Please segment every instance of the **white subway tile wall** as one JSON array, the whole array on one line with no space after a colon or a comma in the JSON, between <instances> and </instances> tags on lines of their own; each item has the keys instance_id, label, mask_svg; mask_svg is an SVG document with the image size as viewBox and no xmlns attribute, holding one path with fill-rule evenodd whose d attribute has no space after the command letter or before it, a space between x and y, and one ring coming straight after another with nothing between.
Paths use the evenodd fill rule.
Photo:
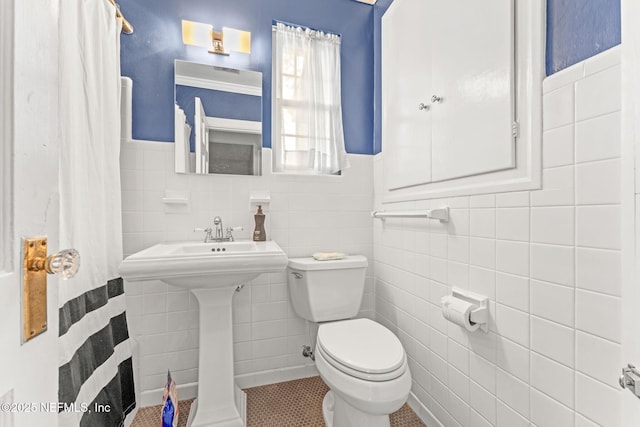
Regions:
<instances>
[{"instance_id":1,"label":"white subway tile wall","mask_svg":"<svg viewBox=\"0 0 640 427\"><path fill-rule=\"evenodd\" d=\"M339 177L311 177L270 174L270 149L263 150L263 176L189 175L174 173L173 143L134 142L123 145L121 156L122 181L123 237L125 256L159 242L203 239L203 233L194 233L193 229L210 227L214 216L221 216L225 227L243 226L245 231L234 233L237 238L250 239L254 222L249 200L251 192L267 189L272 200L266 215L266 229L268 238L275 240L290 257L308 256L317 251L336 251L365 255L371 261L360 316L373 317L373 239L371 211L373 207L372 156L348 155L352 166ZM168 368L179 385L197 382L198 368L198 303L188 291L156 281L125 283L130 333L140 342L140 390L144 393L163 387ZM309 360L301 356L301 345L312 345L307 324L295 314L290 303L285 272L260 276L234 296L233 307L235 374L247 376L256 373L268 373L273 382L287 378L278 373L289 368L310 365ZM187 196L189 202L184 205L167 205L162 202L165 192L172 192Z\"/></svg>"},{"instance_id":2,"label":"white subway tile wall","mask_svg":"<svg viewBox=\"0 0 640 427\"><path fill-rule=\"evenodd\" d=\"M620 350L621 240L620 183L620 51L618 47L547 78L544 83L543 188L535 191L386 204L382 204L384 154L376 155L374 163L375 209L399 210L451 206L451 222L447 224L409 219L391 219L373 222L376 319L398 334L410 356L414 395L444 426L621 426L617 381ZM443 319L440 313L440 297L449 293L452 285L489 296L491 317L489 333L469 333Z\"/></svg>"}]
</instances>

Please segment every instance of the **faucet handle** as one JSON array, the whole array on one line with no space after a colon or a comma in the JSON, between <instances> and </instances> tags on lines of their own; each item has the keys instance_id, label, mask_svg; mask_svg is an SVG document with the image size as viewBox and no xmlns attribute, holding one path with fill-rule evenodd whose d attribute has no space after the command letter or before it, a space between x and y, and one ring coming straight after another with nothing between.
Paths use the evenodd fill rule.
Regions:
<instances>
[{"instance_id":1,"label":"faucet handle","mask_svg":"<svg viewBox=\"0 0 640 427\"><path fill-rule=\"evenodd\" d=\"M233 232L236 231L242 231L245 229L241 226L237 226L235 227L230 227L226 228L226 236L229 241L234 241Z\"/></svg>"},{"instance_id":2,"label":"faucet handle","mask_svg":"<svg viewBox=\"0 0 640 427\"><path fill-rule=\"evenodd\" d=\"M227 227L226 230L227 236L233 235L231 234L234 232L238 231L242 231L245 229L241 226L237 226L235 227Z\"/></svg>"},{"instance_id":3,"label":"faucet handle","mask_svg":"<svg viewBox=\"0 0 640 427\"><path fill-rule=\"evenodd\" d=\"M205 229L201 228L196 228L192 231L197 232L202 232L206 233L204 240L204 243L206 243L210 240L213 240L212 231L213 231L211 227Z\"/></svg>"}]
</instances>

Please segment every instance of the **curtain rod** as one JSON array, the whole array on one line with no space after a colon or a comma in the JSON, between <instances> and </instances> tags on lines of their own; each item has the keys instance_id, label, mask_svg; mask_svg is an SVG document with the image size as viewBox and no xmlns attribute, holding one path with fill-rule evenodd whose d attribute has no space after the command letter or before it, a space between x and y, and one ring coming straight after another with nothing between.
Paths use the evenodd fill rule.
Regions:
<instances>
[{"instance_id":1,"label":"curtain rod","mask_svg":"<svg viewBox=\"0 0 640 427\"><path fill-rule=\"evenodd\" d=\"M333 31L327 30L322 30L307 26L299 24L291 23L286 21L278 20L272 20L272 26L274 26L279 23L282 24L293 27L298 27L306 30L307 29L314 31L321 32L327 34L337 35L338 37L342 38L342 34Z\"/></svg>"},{"instance_id":2,"label":"curtain rod","mask_svg":"<svg viewBox=\"0 0 640 427\"><path fill-rule=\"evenodd\" d=\"M125 18L120 9L118 4L115 3L115 0L108 0L110 4L112 4L116 9L116 18L121 18L122 20L122 31L123 33L128 35L133 33L134 29L131 23Z\"/></svg>"}]
</instances>

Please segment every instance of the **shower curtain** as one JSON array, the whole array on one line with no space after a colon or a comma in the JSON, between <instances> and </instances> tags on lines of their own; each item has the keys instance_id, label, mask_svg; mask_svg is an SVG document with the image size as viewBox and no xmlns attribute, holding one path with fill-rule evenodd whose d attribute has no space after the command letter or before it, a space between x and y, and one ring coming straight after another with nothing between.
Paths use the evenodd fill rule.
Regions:
<instances>
[{"instance_id":1,"label":"shower curtain","mask_svg":"<svg viewBox=\"0 0 640 427\"><path fill-rule=\"evenodd\" d=\"M75 247L82 256L80 271L74 278L59 282L59 391L59 426L112 427L122 425L125 417L135 406L131 351L126 320L123 282L118 273L118 267L122 259L121 200L119 165L120 141L120 88L119 37L122 23L115 20L115 8L106 0L65 0L60 2L60 23L59 27L60 65L60 159L59 163L60 223L60 247Z\"/></svg>"}]
</instances>

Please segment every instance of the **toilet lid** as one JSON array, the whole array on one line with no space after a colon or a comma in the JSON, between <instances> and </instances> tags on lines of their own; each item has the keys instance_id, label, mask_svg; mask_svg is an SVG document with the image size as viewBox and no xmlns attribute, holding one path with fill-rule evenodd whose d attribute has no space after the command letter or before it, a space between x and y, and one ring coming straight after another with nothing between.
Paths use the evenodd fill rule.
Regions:
<instances>
[{"instance_id":1,"label":"toilet lid","mask_svg":"<svg viewBox=\"0 0 640 427\"><path fill-rule=\"evenodd\" d=\"M405 352L398 338L389 330L380 324L365 318L327 323L320 326L318 332L318 343L327 355L341 364L356 371L372 374L382 374L391 372L399 369L405 361Z\"/></svg>"}]
</instances>

